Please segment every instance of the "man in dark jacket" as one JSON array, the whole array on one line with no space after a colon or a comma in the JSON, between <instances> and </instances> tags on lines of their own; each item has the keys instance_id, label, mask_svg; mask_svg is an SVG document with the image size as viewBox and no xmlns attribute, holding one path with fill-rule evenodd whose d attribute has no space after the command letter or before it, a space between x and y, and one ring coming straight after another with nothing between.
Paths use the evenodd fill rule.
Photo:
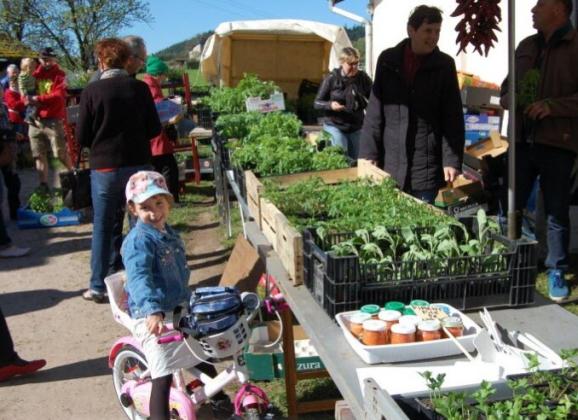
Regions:
<instances>
[{"instance_id":1,"label":"man in dark jacket","mask_svg":"<svg viewBox=\"0 0 578 420\"><path fill-rule=\"evenodd\" d=\"M464 144L464 123L462 106L454 60L437 48L442 20L441 12L438 8L421 5L414 9L408 20L408 37L396 46L381 53L378 59L373 87L363 126L360 147L360 158L371 160L393 176L400 188L426 202L433 203L440 187L455 180L461 169Z\"/></svg>"},{"instance_id":2,"label":"man in dark jacket","mask_svg":"<svg viewBox=\"0 0 578 420\"><path fill-rule=\"evenodd\" d=\"M570 21L573 2L569 0L538 0L532 10L534 26L539 32L521 41L516 50L516 78L519 92L515 116L517 124L516 147L516 208L521 211L525 206L537 176L543 195L548 227L548 253L545 264L548 269L549 292L550 298L556 301L564 300L570 293L563 274L568 267L569 225L569 211L572 170L578 149L578 35ZM503 82L501 103L505 108L508 104L508 79Z\"/></svg>"}]
</instances>

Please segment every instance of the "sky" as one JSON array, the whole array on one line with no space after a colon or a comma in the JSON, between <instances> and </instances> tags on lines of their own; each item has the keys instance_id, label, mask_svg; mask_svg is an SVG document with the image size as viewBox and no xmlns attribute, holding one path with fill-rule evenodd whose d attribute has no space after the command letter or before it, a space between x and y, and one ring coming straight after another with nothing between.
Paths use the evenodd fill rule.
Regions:
<instances>
[{"instance_id":1,"label":"sky","mask_svg":"<svg viewBox=\"0 0 578 420\"><path fill-rule=\"evenodd\" d=\"M155 19L147 24L139 23L123 29L119 35L139 35L145 40L149 54L154 53L172 45L190 38L199 33L215 29L222 22L242 20L273 19L300 19L316 21L344 26L353 26L357 24L353 21L340 16L330 11L327 0L148 0L151 14ZM368 0L346 0L336 6L369 20L367 9Z\"/></svg>"}]
</instances>

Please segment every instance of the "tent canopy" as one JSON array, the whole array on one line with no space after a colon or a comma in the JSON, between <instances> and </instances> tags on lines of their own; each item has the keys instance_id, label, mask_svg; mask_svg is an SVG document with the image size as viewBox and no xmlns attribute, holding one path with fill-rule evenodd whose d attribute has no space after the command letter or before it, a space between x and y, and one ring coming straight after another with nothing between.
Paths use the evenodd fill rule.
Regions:
<instances>
[{"instance_id":1,"label":"tent canopy","mask_svg":"<svg viewBox=\"0 0 578 420\"><path fill-rule=\"evenodd\" d=\"M200 68L207 81L218 86L235 86L243 77L243 73L254 73L264 80L271 80L278 84L290 98L296 98L299 87L303 79L320 82L328 71L339 66L339 53L345 47L351 47L351 42L345 30L339 26L304 20L279 19L225 22L220 24L205 44L200 58Z\"/></svg>"}]
</instances>

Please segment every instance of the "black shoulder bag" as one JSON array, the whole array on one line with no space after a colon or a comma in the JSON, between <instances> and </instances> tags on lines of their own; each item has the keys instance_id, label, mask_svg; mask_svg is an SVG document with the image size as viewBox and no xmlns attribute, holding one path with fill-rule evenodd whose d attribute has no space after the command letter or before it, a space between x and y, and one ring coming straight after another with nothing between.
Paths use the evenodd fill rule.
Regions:
<instances>
[{"instance_id":1,"label":"black shoulder bag","mask_svg":"<svg viewBox=\"0 0 578 420\"><path fill-rule=\"evenodd\" d=\"M59 174L63 203L65 207L73 210L77 210L90 207L92 207L90 173L90 169L80 169L81 150L79 150L77 161L74 169Z\"/></svg>"}]
</instances>

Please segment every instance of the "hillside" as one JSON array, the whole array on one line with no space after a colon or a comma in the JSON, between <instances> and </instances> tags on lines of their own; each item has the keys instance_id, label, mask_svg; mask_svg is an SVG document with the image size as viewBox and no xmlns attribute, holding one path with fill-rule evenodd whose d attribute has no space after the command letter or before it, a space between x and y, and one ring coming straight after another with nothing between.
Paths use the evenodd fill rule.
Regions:
<instances>
[{"instance_id":1,"label":"hillside","mask_svg":"<svg viewBox=\"0 0 578 420\"><path fill-rule=\"evenodd\" d=\"M176 60L184 60L188 58L188 52L194 48L198 43L203 44L214 31L208 31L196 35L191 38L172 45L155 53L158 56L167 61ZM360 25L349 27L345 27L349 37L354 46L359 49L363 57L364 49L364 28Z\"/></svg>"}]
</instances>

